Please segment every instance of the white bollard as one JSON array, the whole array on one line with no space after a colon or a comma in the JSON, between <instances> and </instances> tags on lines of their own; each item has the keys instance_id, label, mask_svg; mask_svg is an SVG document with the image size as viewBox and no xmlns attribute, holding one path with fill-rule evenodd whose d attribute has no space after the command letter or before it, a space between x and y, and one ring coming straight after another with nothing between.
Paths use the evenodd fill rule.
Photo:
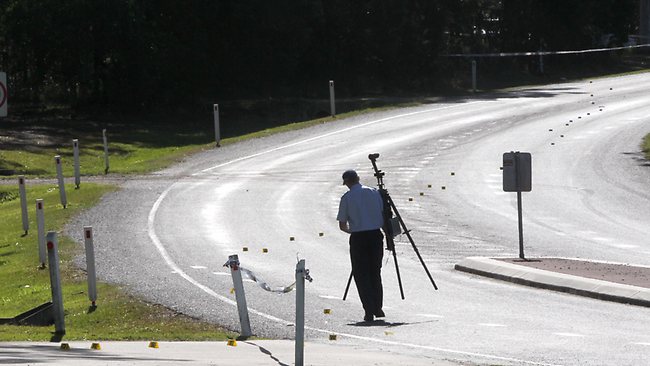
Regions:
<instances>
[{"instance_id":1,"label":"white bollard","mask_svg":"<svg viewBox=\"0 0 650 366\"><path fill-rule=\"evenodd\" d=\"M477 62L474 60L473 59L471 63L472 67L472 88L473 92L476 92L477 90Z\"/></svg>"},{"instance_id":2,"label":"white bollard","mask_svg":"<svg viewBox=\"0 0 650 366\"><path fill-rule=\"evenodd\" d=\"M38 235L38 239L39 259L41 268L45 268L45 264L47 259L45 236L44 207L43 199L36 199L36 214Z\"/></svg>"},{"instance_id":3,"label":"white bollard","mask_svg":"<svg viewBox=\"0 0 650 366\"><path fill-rule=\"evenodd\" d=\"M78 139L73 139L73 149L74 167L75 185L77 189L80 187L80 169L79 154L79 150Z\"/></svg>"},{"instance_id":4,"label":"white bollard","mask_svg":"<svg viewBox=\"0 0 650 366\"><path fill-rule=\"evenodd\" d=\"M55 323L55 333L60 334L65 334L65 328L64 311L59 268L58 243L56 232L51 231L47 233L46 239L47 243L48 259L50 271L50 278L53 308L53 312Z\"/></svg>"},{"instance_id":5,"label":"white bollard","mask_svg":"<svg viewBox=\"0 0 650 366\"><path fill-rule=\"evenodd\" d=\"M87 268L88 290L88 295L93 307L96 306L97 294L95 261L94 248L92 226L84 226L85 249Z\"/></svg>"},{"instance_id":6,"label":"white bollard","mask_svg":"<svg viewBox=\"0 0 650 366\"><path fill-rule=\"evenodd\" d=\"M221 137L220 132L220 122L219 111L219 107L218 103L213 105L214 111L214 120L215 136L216 146L220 148L220 141Z\"/></svg>"},{"instance_id":7,"label":"white bollard","mask_svg":"<svg viewBox=\"0 0 650 366\"><path fill-rule=\"evenodd\" d=\"M306 275L305 264L305 260L303 258L297 263L295 276L296 282L296 307L295 330L295 366L303 366L304 362L304 328L305 298L305 279Z\"/></svg>"},{"instance_id":8,"label":"white bollard","mask_svg":"<svg viewBox=\"0 0 650 366\"><path fill-rule=\"evenodd\" d=\"M60 155L56 155L55 158L57 176L60 195L60 200L63 207L66 208L67 206L67 198L65 190L64 180L62 172L61 159Z\"/></svg>"},{"instance_id":9,"label":"white bollard","mask_svg":"<svg viewBox=\"0 0 650 366\"><path fill-rule=\"evenodd\" d=\"M334 117L336 116L335 101L335 95L334 82L335 81L331 80L329 82L330 102L331 116Z\"/></svg>"},{"instance_id":10,"label":"white bollard","mask_svg":"<svg viewBox=\"0 0 650 366\"><path fill-rule=\"evenodd\" d=\"M236 299L241 327L241 337L249 337L252 335L244 290L241 272L239 269L239 264L238 255L230 255L228 265L231 270L231 274L233 281L233 286L235 290Z\"/></svg>"},{"instance_id":11,"label":"white bollard","mask_svg":"<svg viewBox=\"0 0 650 366\"><path fill-rule=\"evenodd\" d=\"M102 133L103 137L104 150L105 170L105 174L107 174L109 170L109 160L108 145L106 133L106 129L103 129Z\"/></svg>"},{"instance_id":12,"label":"white bollard","mask_svg":"<svg viewBox=\"0 0 650 366\"><path fill-rule=\"evenodd\" d=\"M19 187L20 198L21 202L22 219L23 229L26 236L28 233L29 227L29 223L27 207L26 193L25 184L25 177L22 175L18 177Z\"/></svg>"}]
</instances>

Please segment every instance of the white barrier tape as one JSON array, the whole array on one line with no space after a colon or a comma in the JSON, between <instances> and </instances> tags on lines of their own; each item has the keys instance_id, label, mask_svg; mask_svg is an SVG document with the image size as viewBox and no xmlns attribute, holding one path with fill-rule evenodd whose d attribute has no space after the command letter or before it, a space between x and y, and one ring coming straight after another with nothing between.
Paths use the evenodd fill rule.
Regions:
<instances>
[{"instance_id":1,"label":"white barrier tape","mask_svg":"<svg viewBox=\"0 0 650 366\"><path fill-rule=\"evenodd\" d=\"M533 56L559 55L574 54L580 54L598 52L603 52L627 49L650 47L650 44L641 44L643 45L624 46L620 47L604 48L580 50L554 51L521 52L505 53L495 53L473 54L453 54L441 55L444 57L469 57L473 58L488 57L510 57Z\"/></svg>"},{"instance_id":2,"label":"white barrier tape","mask_svg":"<svg viewBox=\"0 0 650 366\"><path fill-rule=\"evenodd\" d=\"M247 269L240 266L237 267L245 277L253 281L259 285L263 289L269 292L280 293L286 293L290 292L294 290L297 282L295 282L287 286L282 286L272 287L250 270ZM304 271L306 272L305 278L310 282L314 280L310 277L308 268ZM231 262L226 262L223 267L230 267Z\"/></svg>"}]
</instances>

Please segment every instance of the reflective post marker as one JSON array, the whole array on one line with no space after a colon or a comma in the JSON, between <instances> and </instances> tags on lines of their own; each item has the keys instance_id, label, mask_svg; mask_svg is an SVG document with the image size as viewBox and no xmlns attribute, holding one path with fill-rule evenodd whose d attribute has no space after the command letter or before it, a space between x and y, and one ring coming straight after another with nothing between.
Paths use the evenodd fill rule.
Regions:
<instances>
[{"instance_id":1,"label":"reflective post marker","mask_svg":"<svg viewBox=\"0 0 650 366\"><path fill-rule=\"evenodd\" d=\"M477 91L477 62L474 60L473 59L471 63L472 71L472 91L475 92Z\"/></svg>"},{"instance_id":2,"label":"reflective post marker","mask_svg":"<svg viewBox=\"0 0 650 366\"><path fill-rule=\"evenodd\" d=\"M296 307L295 330L295 366L303 366L304 362L304 329L305 299L305 279L306 275L305 264L305 260L303 258L297 263L295 276L296 282Z\"/></svg>"},{"instance_id":3,"label":"reflective post marker","mask_svg":"<svg viewBox=\"0 0 650 366\"><path fill-rule=\"evenodd\" d=\"M220 137L221 139L220 132L220 125L219 112L219 108L218 104L214 104L213 106L214 114L214 120L215 136L216 146L220 148Z\"/></svg>"},{"instance_id":4,"label":"reflective post marker","mask_svg":"<svg viewBox=\"0 0 650 366\"><path fill-rule=\"evenodd\" d=\"M67 206L67 198L65 190L64 180L62 172L61 159L60 155L56 155L55 158L56 169L59 189L60 195L60 200L63 207L66 208Z\"/></svg>"},{"instance_id":5,"label":"reflective post marker","mask_svg":"<svg viewBox=\"0 0 650 366\"><path fill-rule=\"evenodd\" d=\"M45 233L44 210L43 199L36 199L36 212L37 226L38 234L37 232L38 239L39 259L41 268L45 268L45 264L47 259L46 247L45 238Z\"/></svg>"},{"instance_id":6,"label":"reflective post marker","mask_svg":"<svg viewBox=\"0 0 650 366\"><path fill-rule=\"evenodd\" d=\"M91 226L85 226L84 229L85 249L87 268L88 292L89 299L93 305L91 306L96 306L97 295L96 280L95 257L94 253L93 234Z\"/></svg>"},{"instance_id":7,"label":"reflective post marker","mask_svg":"<svg viewBox=\"0 0 650 366\"><path fill-rule=\"evenodd\" d=\"M231 274L235 291L236 299L241 327L241 337L249 337L252 335L244 290L242 276L239 267L240 263L238 259L238 255L230 255L228 265L231 270Z\"/></svg>"},{"instance_id":8,"label":"reflective post marker","mask_svg":"<svg viewBox=\"0 0 650 366\"><path fill-rule=\"evenodd\" d=\"M55 332L58 334L65 334L65 328L64 311L60 278L59 265L58 246L57 233L52 231L47 233L46 241L47 241L48 260L50 272L51 291L52 295L53 312L55 323Z\"/></svg>"},{"instance_id":9,"label":"reflective post marker","mask_svg":"<svg viewBox=\"0 0 650 366\"><path fill-rule=\"evenodd\" d=\"M329 84L330 102L331 116L334 117L336 116L335 101L335 96L334 81L330 79Z\"/></svg>"},{"instance_id":10,"label":"reflective post marker","mask_svg":"<svg viewBox=\"0 0 650 366\"><path fill-rule=\"evenodd\" d=\"M104 149L105 171L105 174L107 174L109 170L109 164L108 145L106 133L106 129L104 129L102 130Z\"/></svg>"},{"instance_id":11,"label":"reflective post marker","mask_svg":"<svg viewBox=\"0 0 650 366\"><path fill-rule=\"evenodd\" d=\"M75 185L77 189L80 187L80 171L79 152L78 139L73 139L73 149L74 167Z\"/></svg>"},{"instance_id":12,"label":"reflective post marker","mask_svg":"<svg viewBox=\"0 0 650 366\"><path fill-rule=\"evenodd\" d=\"M23 229L26 236L28 233L29 227L29 223L27 207L26 193L25 184L25 177L22 175L18 177L20 198L21 202L22 219Z\"/></svg>"}]
</instances>

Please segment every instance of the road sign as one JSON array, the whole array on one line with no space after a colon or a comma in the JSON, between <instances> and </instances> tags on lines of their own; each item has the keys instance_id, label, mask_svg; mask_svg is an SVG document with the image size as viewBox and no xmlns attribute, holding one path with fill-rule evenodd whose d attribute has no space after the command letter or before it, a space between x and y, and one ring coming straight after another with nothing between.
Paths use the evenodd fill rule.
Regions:
<instances>
[{"instance_id":1,"label":"road sign","mask_svg":"<svg viewBox=\"0 0 650 366\"><path fill-rule=\"evenodd\" d=\"M524 152L511 152L503 154L503 190L506 192L530 192L532 188L532 173L531 154Z\"/></svg>"},{"instance_id":2,"label":"road sign","mask_svg":"<svg viewBox=\"0 0 650 366\"><path fill-rule=\"evenodd\" d=\"M6 117L8 114L8 110L7 103L8 97L7 84L6 73L2 72L0 72L0 117Z\"/></svg>"}]
</instances>

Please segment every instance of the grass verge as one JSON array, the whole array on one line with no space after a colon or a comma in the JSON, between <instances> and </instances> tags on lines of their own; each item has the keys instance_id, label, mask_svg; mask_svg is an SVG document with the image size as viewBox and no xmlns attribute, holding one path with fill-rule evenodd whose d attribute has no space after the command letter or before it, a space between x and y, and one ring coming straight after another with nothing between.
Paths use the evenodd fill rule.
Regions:
<instances>
[{"instance_id":1,"label":"grass verge","mask_svg":"<svg viewBox=\"0 0 650 366\"><path fill-rule=\"evenodd\" d=\"M644 137L642 145L642 151L644 152L646 160L650 160L650 134L648 134Z\"/></svg>"},{"instance_id":2,"label":"grass verge","mask_svg":"<svg viewBox=\"0 0 650 366\"><path fill-rule=\"evenodd\" d=\"M73 259L81 249L69 238L59 236L66 329L65 339L72 340L222 340L236 336L214 325L205 323L174 312L161 306L146 303L127 295L117 286L98 283L98 306L92 311L87 294L86 274L74 266ZM24 236L18 188L0 187L0 279L0 318L11 318L51 299L49 270L39 270L38 245L35 218L35 205L27 205L30 219L28 235ZM58 189L53 185L40 185L27 188L28 203L38 198L44 199L46 231L60 231L66 222L80 211L96 204L103 194L115 189L111 186L86 183L81 189L74 190L72 185L65 187L68 194L68 206L64 210L60 204ZM0 341L50 341L54 327L0 325Z\"/></svg>"}]
</instances>

